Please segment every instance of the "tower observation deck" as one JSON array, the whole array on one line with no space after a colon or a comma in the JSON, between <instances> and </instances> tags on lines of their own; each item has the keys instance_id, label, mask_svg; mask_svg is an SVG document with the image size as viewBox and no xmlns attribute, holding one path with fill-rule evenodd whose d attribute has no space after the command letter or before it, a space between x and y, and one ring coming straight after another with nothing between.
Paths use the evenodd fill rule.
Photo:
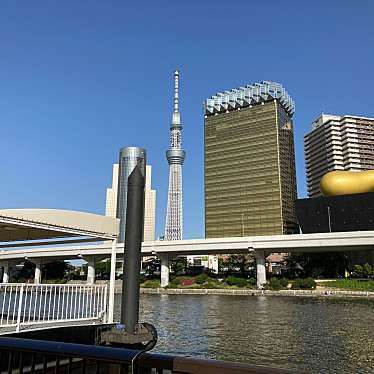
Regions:
<instances>
[{"instance_id":1,"label":"tower observation deck","mask_svg":"<svg viewBox=\"0 0 374 374\"><path fill-rule=\"evenodd\" d=\"M166 151L166 156L169 166L169 181L167 205L167 209L165 231L165 240L181 240L183 237L183 228L182 179L182 167L185 157L185 151L181 149L182 137L182 129L179 110L179 72L175 70L174 75L175 88L174 91L174 110L170 127L170 148Z\"/></svg>"}]
</instances>

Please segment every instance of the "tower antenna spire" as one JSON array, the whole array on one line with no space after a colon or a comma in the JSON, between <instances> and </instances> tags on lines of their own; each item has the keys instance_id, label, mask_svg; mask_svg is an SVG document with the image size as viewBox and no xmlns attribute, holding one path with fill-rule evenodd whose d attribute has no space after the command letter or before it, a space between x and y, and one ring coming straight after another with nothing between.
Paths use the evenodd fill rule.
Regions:
<instances>
[{"instance_id":1,"label":"tower antenna spire","mask_svg":"<svg viewBox=\"0 0 374 374\"><path fill-rule=\"evenodd\" d=\"M174 75L174 112L179 112L179 71L177 70L175 70Z\"/></svg>"}]
</instances>

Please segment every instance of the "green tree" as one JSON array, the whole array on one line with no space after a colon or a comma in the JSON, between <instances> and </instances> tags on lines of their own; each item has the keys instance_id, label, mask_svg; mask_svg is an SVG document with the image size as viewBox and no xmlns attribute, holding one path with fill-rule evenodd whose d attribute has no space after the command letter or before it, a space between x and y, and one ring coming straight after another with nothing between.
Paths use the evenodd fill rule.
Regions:
<instances>
[{"instance_id":1,"label":"green tree","mask_svg":"<svg viewBox=\"0 0 374 374\"><path fill-rule=\"evenodd\" d=\"M66 278L70 280L83 280L85 279L87 274L83 275L81 274L82 270L84 273L84 271L83 267L79 266L74 266L70 264L68 266L68 273L66 274Z\"/></svg>"},{"instance_id":2,"label":"green tree","mask_svg":"<svg viewBox=\"0 0 374 374\"><path fill-rule=\"evenodd\" d=\"M69 269L69 265L64 261L60 260L62 261L55 261L47 263L43 265L42 274L42 278L46 280L56 279L57 280L63 280L66 274Z\"/></svg>"},{"instance_id":3,"label":"green tree","mask_svg":"<svg viewBox=\"0 0 374 374\"><path fill-rule=\"evenodd\" d=\"M353 276L357 278L359 278L363 277L363 269L362 265L356 264L355 266L354 264L353 271Z\"/></svg>"},{"instance_id":4,"label":"green tree","mask_svg":"<svg viewBox=\"0 0 374 374\"><path fill-rule=\"evenodd\" d=\"M143 270L148 278L152 278L154 275L154 273L160 270L160 260L157 258L150 258L144 263L143 264Z\"/></svg>"},{"instance_id":5,"label":"green tree","mask_svg":"<svg viewBox=\"0 0 374 374\"><path fill-rule=\"evenodd\" d=\"M179 276L188 274L189 267L187 259L187 257L178 257L170 261L170 265L171 269L175 276Z\"/></svg>"},{"instance_id":6,"label":"green tree","mask_svg":"<svg viewBox=\"0 0 374 374\"><path fill-rule=\"evenodd\" d=\"M314 279L309 277L305 279L296 279L292 281L292 289L315 289L316 287L316 283Z\"/></svg>"},{"instance_id":7,"label":"green tree","mask_svg":"<svg viewBox=\"0 0 374 374\"><path fill-rule=\"evenodd\" d=\"M286 271L287 277L292 278L299 277L303 278L310 277L315 278L320 277L331 278L335 278L339 276L344 276L345 271L349 265L349 258L347 254L343 252L326 252L324 253L313 253L291 254L285 259Z\"/></svg>"},{"instance_id":8,"label":"green tree","mask_svg":"<svg viewBox=\"0 0 374 374\"><path fill-rule=\"evenodd\" d=\"M225 281L226 283L231 286L244 287L248 286L246 279L234 277L235 276L230 276L225 279Z\"/></svg>"},{"instance_id":9,"label":"green tree","mask_svg":"<svg viewBox=\"0 0 374 374\"><path fill-rule=\"evenodd\" d=\"M367 263L365 263L363 267L363 276L367 278L370 278L373 274L371 265Z\"/></svg>"},{"instance_id":10,"label":"green tree","mask_svg":"<svg viewBox=\"0 0 374 374\"><path fill-rule=\"evenodd\" d=\"M268 289L276 291L280 290L284 288L281 282L278 278L272 277L274 278L270 278L270 280L266 283L265 288Z\"/></svg>"},{"instance_id":11,"label":"green tree","mask_svg":"<svg viewBox=\"0 0 374 374\"><path fill-rule=\"evenodd\" d=\"M111 264L110 260L107 259L103 261L99 261L95 263L95 272L97 277L101 279L108 279L110 276Z\"/></svg>"},{"instance_id":12,"label":"green tree","mask_svg":"<svg viewBox=\"0 0 374 374\"><path fill-rule=\"evenodd\" d=\"M225 266L223 258L219 257L221 258L218 258L218 273L221 274L224 272Z\"/></svg>"},{"instance_id":13,"label":"green tree","mask_svg":"<svg viewBox=\"0 0 374 374\"><path fill-rule=\"evenodd\" d=\"M245 276L249 274L249 269L254 263L254 256L251 254L246 255L240 254L233 254L235 255L230 255L223 259L222 263L221 264L222 268L227 269L227 273L230 274L240 274L241 276Z\"/></svg>"},{"instance_id":14,"label":"green tree","mask_svg":"<svg viewBox=\"0 0 374 374\"><path fill-rule=\"evenodd\" d=\"M197 275L195 279L195 283L199 284L200 285L204 284L204 283L209 281L210 279L210 277L206 274L202 273L204 274Z\"/></svg>"},{"instance_id":15,"label":"green tree","mask_svg":"<svg viewBox=\"0 0 374 374\"><path fill-rule=\"evenodd\" d=\"M16 271L14 271L12 275L12 279L17 282L23 282L34 278L35 270L35 264L27 260L25 260L25 261L17 266Z\"/></svg>"}]
</instances>

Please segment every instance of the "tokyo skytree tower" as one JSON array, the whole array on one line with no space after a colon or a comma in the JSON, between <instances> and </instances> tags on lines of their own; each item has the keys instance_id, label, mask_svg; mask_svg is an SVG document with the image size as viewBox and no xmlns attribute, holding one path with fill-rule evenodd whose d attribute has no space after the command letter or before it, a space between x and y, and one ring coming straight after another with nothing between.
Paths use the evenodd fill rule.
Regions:
<instances>
[{"instance_id":1,"label":"tokyo skytree tower","mask_svg":"<svg viewBox=\"0 0 374 374\"><path fill-rule=\"evenodd\" d=\"M169 164L169 183L165 232L165 240L181 240L183 236L183 218L182 195L182 167L185 157L185 151L181 149L182 131L179 109L179 72L175 70L174 75L175 82L174 99L174 109L171 126L170 127L170 149L165 153Z\"/></svg>"}]
</instances>

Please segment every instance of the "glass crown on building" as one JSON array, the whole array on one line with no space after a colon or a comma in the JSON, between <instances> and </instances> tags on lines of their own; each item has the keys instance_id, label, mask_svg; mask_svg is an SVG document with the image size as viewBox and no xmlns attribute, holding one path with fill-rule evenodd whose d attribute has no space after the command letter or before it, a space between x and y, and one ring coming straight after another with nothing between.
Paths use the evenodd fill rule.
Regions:
<instances>
[{"instance_id":1,"label":"glass crown on building","mask_svg":"<svg viewBox=\"0 0 374 374\"><path fill-rule=\"evenodd\" d=\"M290 117L293 116L295 109L295 103L282 85L276 82L264 81L260 83L256 83L228 91L221 92L214 95L210 98L205 100L204 104L205 114L210 115L217 113L222 113L253 105L273 99L278 99Z\"/></svg>"}]
</instances>

